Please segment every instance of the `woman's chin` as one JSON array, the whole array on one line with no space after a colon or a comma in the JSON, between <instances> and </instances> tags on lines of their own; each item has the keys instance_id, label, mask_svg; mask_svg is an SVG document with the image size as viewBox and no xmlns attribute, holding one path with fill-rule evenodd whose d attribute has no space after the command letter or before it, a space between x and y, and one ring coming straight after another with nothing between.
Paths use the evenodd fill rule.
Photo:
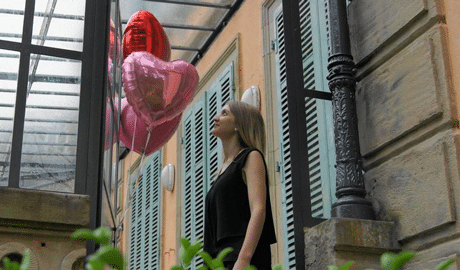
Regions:
<instances>
[{"instance_id":1,"label":"woman's chin","mask_svg":"<svg viewBox=\"0 0 460 270\"><path fill-rule=\"evenodd\" d=\"M218 131L217 133L214 127L211 131L211 134L216 137L218 137Z\"/></svg>"}]
</instances>

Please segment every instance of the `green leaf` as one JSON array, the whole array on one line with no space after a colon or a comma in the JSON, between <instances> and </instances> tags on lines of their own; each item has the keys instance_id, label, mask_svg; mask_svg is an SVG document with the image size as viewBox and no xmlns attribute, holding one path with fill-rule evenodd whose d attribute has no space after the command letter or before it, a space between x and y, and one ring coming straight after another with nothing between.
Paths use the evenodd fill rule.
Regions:
<instances>
[{"instance_id":1,"label":"green leaf","mask_svg":"<svg viewBox=\"0 0 460 270\"><path fill-rule=\"evenodd\" d=\"M182 247L185 247L183 248L188 249L190 245L190 241L186 238L181 238Z\"/></svg>"},{"instance_id":2,"label":"green leaf","mask_svg":"<svg viewBox=\"0 0 460 270\"><path fill-rule=\"evenodd\" d=\"M28 270L30 262L30 249L26 249L24 253L24 254L20 267L19 265L19 270Z\"/></svg>"},{"instance_id":3,"label":"green leaf","mask_svg":"<svg viewBox=\"0 0 460 270\"><path fill-rule=\"evenodd\" d=\"M202 266L197 269L198 270L207 270L209 269L205 266Z\"/></svg>"},{"instance_id":4,"label":"green leaf","mask_svg":"<svg viewBox=\"0 0 460 270\"><path fill-rule=\"evenodd\" d=\"M203 260L209 267L212 267L213 261L212 257L206 252L203 251L199 253L199 255Z\"/></svg>"},{"instance_id":5,"label":"green leaf","mask_svg":"<svg viewBox=\"0 0 460 270\"><path fill-rule=\"evenodd\" d=\"M93 260L88 260L87 264L86 265L86 269L89 270L104 270L104 263L102 261L95 259Z\"/></svg>"},{"instance_id":6,"label":"green leaf","mask_svg":"<svg viewBox=\"0 0 460 270\"><path fill-rule=\"evenodd\" d=\"M99 242L97 238L94 236L93 232L88 229L80 229L76 231L72 234L72 237L75 239L79 239L90 240L94 242Z\"/></svg>"},{"instance_id":7,"label":"green leaf","mask_svg":"<svg viewBox=\"0 0 460 270\"><path fill-rule=\"evenodd\" d=\"M202 248L203 244L199 242L192 244L191 245L189 240L185 238L181 238L182 246L179 251L179 257L182 262L187 266L189 266L194 257L195 257L201 248Z\"/></svg>"},{"instance_id":8,"label":"green leaf","mask_svg":"<svg viewBox=\"0 0 460 270\"><path fill-rule=\"evenodd\" d=\"M347 270L351 269L351 268L355 263L355 261L350 261L348 262L344 265L338 267L336 266L331 266L333 265L328 266L328 270Z\"/></svg>"},{"instance_id":9,"label":"green leaf","mask_svg":"<svg viewBox=\"0 0 460 270\"><path fill-rule=\"evenodd\" d=\"M204 252L205 251L199 253L200 256L203 260L211 269L216 269L214 270L221 269L227 269L224 267L223 260L229 253L233 251L233 249L231 248L225 248L225 249L221 251L217 257L218 258L212 259L212 258L208 253Z\"/></svg>"},{"instance_id":10,"label":"green leaf","mask_svg":"<svg viewBox=\"0 0 460 270\"><path fill-rule=\"evenodd\" d=\"M223 265L223 260L227 255L233 251L233 248L227 247L229 248L226 248L220 252L218 256L216 257L215 261L217 262L222 263L222 267ZM220 267L220 264L219 265Z\"/></svg>"},{"instance_id":11,"label":"green leaf","mask_svg":"<svg viewBox=\"0 0 460 270\"><path fill-rule=\"evenodd\" d=\"M170 269L173 270L184 270L184 268L180 266L174 266Z\"/></svg>"},{"instance_id":12,"label":"green leaf","mask_svg":"<svg viewBox=\"0 0 460 270\"><path fill-rule=\"evenodd\" d=\"M110 244L110 240L112 236L112 234L109 228L107 227L100 227L94 231L94 235L98 241L101 245L108 245Z\"/></svg>"},{"instance_id":13,"label":"green leaf","mask_svg":"<svg viewBox=\"0 0 460 270\"><path fill-rule=\"evenodd\" d=\"M389 252L385 253L381 256L381 263L383 270L397 270L401 269L402 266L406 264L416 256L416 255L415 251L414 251L408 250L410 251L403 251L397 254Z\"/></svg>"},{"instance_id":14,"label":"green leaf","mask_svg":"<svg viewBox=\"0 0 460 270\"><path fill-rule=\"evenodd\" d=\"M352 266L355 265L355 261L350 261L345 264L346 265L340 266L338 268L338 270L347 270L351 269Z\"/></svg>"},{"instance_id":15,"label":"green leaf","mask_svg":"<svg viewBox=\"0 0 460 270\"><path fill-rule=\"evenodd\" d=\"M124 261L123 258L121 251L114 247L109 246L105 246L101 248L100 248L95 255L103 262L113 267L118 270L123 270Z\"/></svg>"},{"instance_id":16,"label":"green leaf","mask_svg":"<svg viewBox=\"0 0 460 270\"><path fill-rule=\"evenodd\" d=\"M3 263L5 267L5 270L19 270L19 263L15 262L11 262L9 258L5 257L3 260Z\"/></svg>"},{"instance_id":17,"label":"green leaf","mask_svg":"<svg viewBox=\"0 0 460 270\"><path fill-rule=\"evenodd\" d=\"M275 265L272 270L283 270L282 266L279 264L277 265Z\"/></svg>"},{"instance_id":18,"label":"green leaf","mask_svg":"<svg viewBox=\"0 0 460 270\"><path fill-rule=\"evenodd\" d=\"M445 270L449 267L454 263L455 263L456 259L457 258L452 258L440 264L436 267L436 270Z\"/></svg>"},{"instance_id":19,"label":"green leaf","mask_svg":"<svg viewBox=\"0 0 460 270\"><path fill-rule=\"evenodd\" d=\"M80 229L76 231L72 234L72 237L76 239L84 239L93 241L102 245L107 245L110 243L111 233L110 229L107 227L100 227L93 232L87 229Z\"/></svg>"},{"instance_id":20,"label":"green leaf","mask_svg":"<svg viewBox=\"0 0 460 270\"><path fill-rule=\"evenodd\" d=\"M256 270L258 269L254 266L250 266L245 269L247 270Z\"/></svg>"}]
</instances>

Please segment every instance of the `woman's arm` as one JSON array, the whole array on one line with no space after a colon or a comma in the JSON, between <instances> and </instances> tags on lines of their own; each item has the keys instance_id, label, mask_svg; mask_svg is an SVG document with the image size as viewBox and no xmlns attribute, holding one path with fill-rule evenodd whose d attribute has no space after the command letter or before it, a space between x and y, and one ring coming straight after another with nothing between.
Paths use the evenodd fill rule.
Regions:
<instances>
[{"instance_id":1,"label":"woman's arm","mask_svg":"<svg viewBox=\"0 0 460 270\"><path fill-rule=\"evenodd\" d=\"M267 189L266 184L265 167L262 155L257 151L252 151L249 155L247 160L243 168L243 177L247 186L250 210L251 214L243 244L236 263L233 269L235 270L244 269L249 266L251 260L261 236L265 220L266 208L266 203Z\"/></svg>"}]
</instances>

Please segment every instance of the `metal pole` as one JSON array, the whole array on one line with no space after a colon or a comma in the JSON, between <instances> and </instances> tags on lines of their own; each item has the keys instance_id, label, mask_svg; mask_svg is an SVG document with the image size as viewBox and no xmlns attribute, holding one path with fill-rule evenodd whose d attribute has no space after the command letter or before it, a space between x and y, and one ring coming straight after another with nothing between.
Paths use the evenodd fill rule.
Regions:
<instances>
[{"instance_id":1,"label":"metal pole","mask_svg":"<svg viewBox=\"0 0 460 270\"><path fill-rule=\"evenodd\" d=\"M329 81L329 87L332 94L332 98L336 155L336 190L337 202L333 204L331 213L332 217L337 217L361 219L375 219L375 214L371 204L365 197L366 193L364 185L364 180L362 172L362 163L360 151L357 121L355 93L356 87L355 72L356 74L353 58L351 54L349 32L347 19L346 0L329 0L329 11L331 38L331 55L328 60L328 66L329 74L327 78Z\"/></svg>"}]
</instances>

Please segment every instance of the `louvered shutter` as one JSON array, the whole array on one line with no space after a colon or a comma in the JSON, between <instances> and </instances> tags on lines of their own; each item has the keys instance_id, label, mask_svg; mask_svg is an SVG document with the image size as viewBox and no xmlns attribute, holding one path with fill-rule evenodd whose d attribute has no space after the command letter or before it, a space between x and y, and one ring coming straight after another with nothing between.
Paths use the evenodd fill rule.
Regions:
<instances>
[{"instance_id":1,"label":"louvered shutter","mask_svg":"<svg viewBox=\"0 0 460 270\"><path fill-rule=\"evenodd\" d=\"M161 152L157 150L146 162L142 170L142 174L134 190L132 205L131 224L131 241L129 267L131 269L160 269L160 230L161 226L160 203L160 189Z\"/></svg>"},{"instance_id":2,"label":"louvered shutter","mask_svg":"<svg viewBox=\"0 0 460 270\"><path fill-rule=\"evenodd\" d=\"M160 230L161 226L160 219L160 188L161 160L160 152L156 152L147 162L143 170L143 178L144 184L143 201L144 225L143 229L144 241L143 247L144 259L144 265L143 269L160 269Z\"/></svg>"},{"instance_id":3,"label":"louvered shutter","mask_svg":"<svg viewBox=\"0 0 460 270\"><path fill-rule=\"evenodd\" d=\"M205 111L205 103L204 96L201 100L194 104L186 115L184 119L183 150L184 174L184 182L183 207L184 211L183 220L183 236L192 241L203 241L204 223L204 201L206 189L206 146ZM196 269L197 261L193 261L192 269Z\"/></svg>"},{"instance_id":4,"label":"louvered shutter","mask_svg":"<svg viewBox=\"0 0 460 270\"><path fill-rule=\"evenodd\" d=\"M306 98L305 104L307 133L307 142L309 157L310 194L312 209L312 216L322 218L330 218L331 205L335 200L335 170L334 165L335 163L335 149L333 133L332 101L310 98ZM301 35L301 43L303 64L304 82L304 88L314 90L329 92L328 86L326 78L327 74L328 42L327 0L301 0L299 4Z\"/></svg>"},{"instance_id":5,"label":"louvered shutter","mask_svg":"<svg viewBox=\"0 0 460 270\"><path fill-rule=\"evenodd\" d=\"M332 202L331 190L335 185L335 173L333 165L335 161L335 151L333 141L332 120L330 102L318 99L306 98L305 103L305 113L307 128L306 141L309 155L308 160L312 209L312 217L328 218L330 214L330 209ZM282 191L283 221L285 264L285 269L295 269L295 247L291 165L291 160L289 138L289 127L286 76L285 49L282 6L274 11L274 22L276 41L276 50L275 55L277 82L279 135L280 141ZM327 59L327 51L322 48L327 48L327 41L325 17L325 11L319 12L320 7L327 7L327 1L321 0L301 0L299 4L304 82L304 88L314 90L327 91L325 79Z\"/></svg>"},{"instance_id":6,"label":"louvered shutter","mask_svg":"<svg viewBox=\"0 0 460 270\"><path fill-rule=\"evenodd\" d=\"M281 160L281 168L280 173L282 185L282 205L283 213L282 217L283 221L283 240L285 254L284 257L285 258L284 269L295 269L296 262L295 257L295 246L294 223L291 165L289 135L288 104L287 97L285 50L282 5L275 12L274 21L276 40L277 44L275 54L277 86L279 135Z\"/></svg>"},{"instance_id":7,"label":"louvered shutter","mask_svg":"<svg viewBox=\"0 0 460 270\"><path fill-rule=\"evenodd\" d=\"M217 115L228 100L234 100L234 80L233 71L234 65L232 61L229 66L224 70L206 93L207 136L208 141L207 146L207 178L209 182L208 189L211 187L216 176L219 164L222 162L222 147L219 139L212 135L211 131L214 125L213 118Z\"/></svg>"},{"instance_id":8,"label":"louvered shutter","mask_svg":"<svg viewBox=\"0 0 460 270\"><path fill-rule=\"evenodd\" d=\"M139 187L140 189L142 184L141 182L136 188L136 174L133 174L131 179L132 187L130 187L134 190L131 208L131 215L130 238L130 246L129 269L140 269L141 265L141 241L142 233L140 229L142 226L142 213L141 209L142 195L142 191L139 191Z\"/></svg>"},{"instance_id":9,"label":"louvered shutter","mask_svg":"<svg viewBox=\"0 0 460 270\"><path fill-rule=\"evenodd\" d=\"M184 190L183 203L184 214L183 217L183 236L194 241L198 241L203 242L204 232L204 219L205 197L217 172L220 163L222 159L221 142L210 133L214 124L212 119L218 114L227 100L233 99L234 93L234 88L233 61L225 69L211 86L204 94L202 98L194 104L190 110L185 115L183 123L184 128L183 139ZM196 260L191 264L191 269L197 269L202 263Z\"/></svg>"}]
</instances>

